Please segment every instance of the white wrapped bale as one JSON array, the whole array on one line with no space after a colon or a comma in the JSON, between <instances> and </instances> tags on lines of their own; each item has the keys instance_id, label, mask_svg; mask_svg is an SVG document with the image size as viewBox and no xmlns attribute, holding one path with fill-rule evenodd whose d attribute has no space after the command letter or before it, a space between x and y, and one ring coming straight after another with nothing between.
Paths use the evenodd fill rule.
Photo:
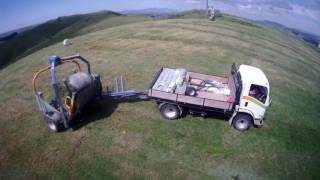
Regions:
<instances>
[{"instance_id":1,"label":"white wrapped bale","mask_svg":"<svg viewBox=\"0 0 320 180\"><path fill-rule=\"evenodd\" d=\"M153 88L157 90L173 93L177 87L178 86L182 86L183 83L187 72L185 69L169 69L165 68L160 75L158 79Z\"/></svg>"},{"instance_id":2,"label":"white wrapped bale","mask_svg":"<svg viewBox=\"0 0 320 180\"><path fill-rule=\"evenodd\" d=\"M72 44L71 40L69 39L64 39L63 41L63 45L66 46L68 46Z\"/></svg>"}]
</instances>

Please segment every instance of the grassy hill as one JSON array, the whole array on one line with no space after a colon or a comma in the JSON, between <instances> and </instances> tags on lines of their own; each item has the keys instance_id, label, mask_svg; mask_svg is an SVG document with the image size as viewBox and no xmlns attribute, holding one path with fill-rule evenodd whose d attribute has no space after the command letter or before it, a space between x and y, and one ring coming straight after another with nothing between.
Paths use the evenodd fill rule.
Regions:
<instances>
[{"instance_id":1,"label":"grassy hill","mask_svg":"<svg viewBox=\"0 0 320 180\"><path fill-rule=\"evenodd\" d=\"M213 22L187 15L190 18L150 21L118 26L90 33L74 38L72 46L64 47L59 43L42 49L23 58L0 71L0 179L168 179L317 179L320 175L320 129L319 113L320 101L320 52L306 45L302 41L277 30L229 17L222 17ZM54 54L62 56L68 55L78 53L90 60L94 72L100 73L104 85L110 85L117 75L124 75L127 87L143 90L147 88L157 70L162 66L175 67L184 67L190 70L211 74L227 74L232 63L254 65L264 70L271 83L272 106L268 111L266 123L263 128L241 133L229 127L228 123L219 116L205 118L188 116L175 122L168 122L162 118L155 103L146 101L117 103L108 101L90 106L80 119L83 122L74 129L58 134L48 133L31 92L31 80L33 72L46 64L48 56ZM42 79L42 84L49 79Z\"/></svg>"},{"instance_id":2,"label":"grassy hill","mask_svg":"<svg viewBox=\"0 0 320 180\"><path fill-rule=\"evenodd\" d=\"M58 42L62 42L63 39L68 38L72 38L80 35L99 30L120 25L148 20L151 18L135 16L126 17L118 13L113 12L109 11L102 11L96 13L75 15L71 16L61 17L58 18L39 25L29 30L23 32L13 39L0 45L0 69L7 65L19 59L40 49L48 46Z\"/></svg>"}]
</instances>

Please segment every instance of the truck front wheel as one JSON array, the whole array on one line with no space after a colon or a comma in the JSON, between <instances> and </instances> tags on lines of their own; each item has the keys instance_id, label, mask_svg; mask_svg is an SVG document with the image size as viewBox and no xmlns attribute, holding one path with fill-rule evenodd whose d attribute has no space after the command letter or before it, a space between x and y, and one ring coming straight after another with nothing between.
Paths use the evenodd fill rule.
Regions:
<instances>
[{"instance_id":1,"label":"truck front wheel","mask_svg":"<svg viewBox=\"0 0 320 180\"><path fill-rule=\"evenodd\" d=\"M169 120L174 120L180 117L181 112L178 106L177 105L169 104L163 104L160 108L161 115L165 118Z\"/></svg>"},{"instance_id":2,"label":"truck front wheel","mask_svg":"<svg viewBox=\"0 0 320 180\"><path fill-rule=\"evenodd\" d=\"M250 129L252 125L252 119L250 115L243 114L239 114L234 118L233 123L233 127L238 130L241 131L246 131Z\"/></svg>"}]
</instances>

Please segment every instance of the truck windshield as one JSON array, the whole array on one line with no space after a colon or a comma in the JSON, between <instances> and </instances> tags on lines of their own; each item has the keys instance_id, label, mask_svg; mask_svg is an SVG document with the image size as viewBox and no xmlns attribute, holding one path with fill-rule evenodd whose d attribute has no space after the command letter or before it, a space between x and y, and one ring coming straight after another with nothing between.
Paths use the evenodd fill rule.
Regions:
<instances>
[{"instance_id":1,"label":"truck windshield","mask_svg":"<svg viewBox=\"0 0 320 180\"><path fill-rule=\"evenodd\" d=\"M249 95L249 96L253 97L263 103L267 102L266 101L267 96L268 92L267 88L266 87L253 84L252 84L250 88Z\"/></svg>"}]
</instances>

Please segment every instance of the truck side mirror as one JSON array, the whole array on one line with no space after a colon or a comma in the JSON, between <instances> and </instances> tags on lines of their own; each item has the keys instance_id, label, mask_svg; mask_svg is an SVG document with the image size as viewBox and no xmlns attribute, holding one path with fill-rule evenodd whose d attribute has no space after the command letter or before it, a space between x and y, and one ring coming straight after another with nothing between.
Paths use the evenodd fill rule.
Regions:
<instances>
[{"instance_id":1,"label":"truck side mirror","mask_svg":"<svg viewBox=\"0 0 320 180\"><path fill-rule=\"evenodd\" d=\"M270 107L272 103L272 99L270 97L269 101L269 105Z\"/></svg>"},{"instance_id":2,"label":"truck side mirror","mask_svg":"<svg viewBox=\"0 0 320 180\"><path fill-rule=\"evenodd\" d=\"M237 68L234 62L232 65L231 72L232 76L233 75L237 72Z\"/></svg>"}]
</instances>

